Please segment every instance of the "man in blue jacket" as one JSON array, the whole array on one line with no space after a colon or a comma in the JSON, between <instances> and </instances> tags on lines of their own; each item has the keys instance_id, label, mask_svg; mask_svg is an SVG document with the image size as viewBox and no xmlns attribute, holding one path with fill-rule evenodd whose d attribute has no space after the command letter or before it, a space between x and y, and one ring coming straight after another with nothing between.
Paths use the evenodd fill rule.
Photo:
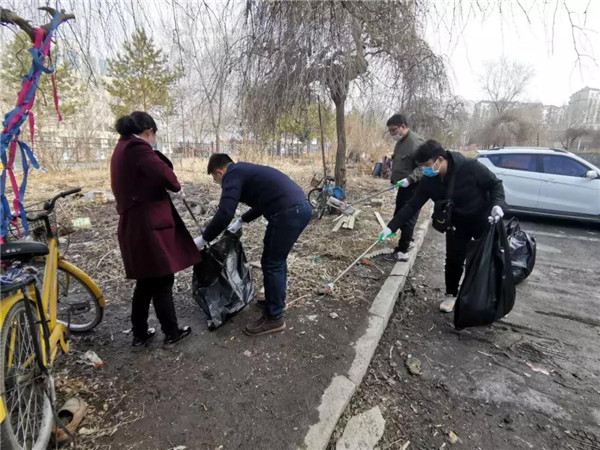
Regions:
<instances>
[{"instance_id":1,"label":"man in blue jacket","mask_svg":"<svg viewBox=\"0 0 600 450\"><path fill-rule=\"evenodd\" d=\"M287 256L300 235L310 220L312 213L311 207L302 188L283 173L273 168L244 162L236 163L226 154L214 154L209 159L207 172L222 189L222 194L217 212L204 231L202 237L196 239L196 244L200 250L222 233L233 219L239 202L252 207L227 229L234 233L241 229L243 225L263 216L267 219L268 223L264 239L264 245L261 263L263 274L265 297L264 314L257 320L247 325L245 329L246 334L255 336L282 331L285 327L284 316L287 279Z\"/></svg>"}]
</instances>

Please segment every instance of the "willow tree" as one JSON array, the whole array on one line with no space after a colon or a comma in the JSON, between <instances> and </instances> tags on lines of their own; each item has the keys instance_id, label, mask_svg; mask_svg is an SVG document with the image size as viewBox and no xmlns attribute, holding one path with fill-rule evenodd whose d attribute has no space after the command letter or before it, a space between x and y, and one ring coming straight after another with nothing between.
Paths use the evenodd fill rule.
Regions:
<instances>
[{"instance_id":1,"label":"willow tree","mask_svg":"<svg viewBox=\"0 0 600 450\"><path fill-rule=\"evenodd\" d=\"M354 84L367 83L374 77L385 77L392 89L414 89L426 84L443 89L447 86L444 64L424 40L420 16L416 3L410 0L361 1L318 0L307 2L294 2L274 0L247 0L246 16L250 30L246 52L247 64L247 89L246 108L255 127L275 125L279 115L291 113L321 95L329 97L335 106L337 143L335 170L336 183L344 187L346 180L346 151L345 108Z\"/></svg>"}]
</instances>

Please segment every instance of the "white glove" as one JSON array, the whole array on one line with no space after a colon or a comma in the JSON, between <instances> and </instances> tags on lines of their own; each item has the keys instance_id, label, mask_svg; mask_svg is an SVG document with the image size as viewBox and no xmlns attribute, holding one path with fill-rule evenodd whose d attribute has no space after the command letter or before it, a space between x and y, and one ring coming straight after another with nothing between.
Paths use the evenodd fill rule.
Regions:
<instances>
[{"instance_id":1,"label":"white glove","mask_svg":"<svg viewBox=\"0 0 600 450\"><path fill-rule=\"evenodd\" d=\"M400 187L405 188L409 186L410 185L410 181L406 178L403 179L397 182L394 186L396 187Z\"/></svg>"},{"instance_id":2,"label":"white glove","mask_svg":"<svg viewBox=\"0 0 600 450\"><path fill-rule=\"evenodd\" d=\"M198 249L198 250L202 250L203 249L207 246L208 242L201 236L199 237L194 238L194 243Z\"/></svg>"},{"instance_id":3,"label":"white glove","mask_svg":"<svg viewBox=\"0 0 600 450\"><path fill-rule=\"evenodd\" d=\"M227 228L228 231L235 234L236 233L241 229L244 223L241 218L239 219L237 219L231 226Z\"/></svg>"},{"instance_id":4,"label":"white glove","mask_svg":"<svg viewBox=\"0 0 600 450\"><path fill-rule=\"evenodd\" d=\"M494 206L491 211L491 215L488 218L489 223L491 224L499 222L503 217L504 213L501 207L499 206Z\"/></svg>"},{"instance_id":5,"label":"white glove","mask_svg":"<svg viewBox=\"0 0 600 450\"><path fill-rule=\"evenodd\" d=\"M393 234L390 228L386 227L381 232L378 237L378 241L381 242L393 236Z\"/></svg>"},{"instance_id":6,"label":"white glove","mask_svg":"<svg viewBox=\"0 0 600 450\"><path fill-rule=\"evenodd\" d=\"M185 198L185 195L182 187L178 192L167 191L172 201L179 200L181 200Z\"/></svg>"}]
</instances>

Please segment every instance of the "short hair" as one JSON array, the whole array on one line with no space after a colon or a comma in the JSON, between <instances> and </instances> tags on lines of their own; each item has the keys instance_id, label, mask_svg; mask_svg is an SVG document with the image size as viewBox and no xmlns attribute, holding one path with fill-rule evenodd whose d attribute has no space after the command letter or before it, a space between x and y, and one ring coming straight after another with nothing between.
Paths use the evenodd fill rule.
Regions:
<instances>
[{"instance_id":1,"label":"short hair","mask_svg":"<svg viewBox=\"0 0 600 450\"><path fill-rule=\"evenodd\" d=\"M403 114L395 114L389 118L386 124L386 126L400 126L404 125L408 126L408 122L406 118Z\"/></svg>"},{"instance_id":2,"label":"short hair","mask_svg":"<svg viewBox=\"0 0 600 450\"><path fill-rule=\"evenodd\" d=\"M229 155L222 153L217 153L210 156L207 168L207 172L210 176L215 170L221 169L234 162Z\"/></svg>"},{"instance_id":3,"label":"short hair","mask_svg":"<svg viewBox=\"0 0 600 450\"><path fill-rule=\"evenodd\" d=\"M155 121L148 113L140 111L134 111L128 115L122 116L116 121L115 128L122 138L127 138L134 134L140 134L149 129L156 133L158 129Z\"/></svg>"},{"instance_id":4,"label":"short hair","mask_svg":"<svg viewBox=\"0 0 600 450\"><path fill-rule=\"evenodd\" d=\"M447 160L447 151L442 147L440 143L434 140L428 140L420 145L415 152L414 159L417 164L421 164L425 163L430 160L435 160L440 156Z\"/></svg>"}]
</instances>

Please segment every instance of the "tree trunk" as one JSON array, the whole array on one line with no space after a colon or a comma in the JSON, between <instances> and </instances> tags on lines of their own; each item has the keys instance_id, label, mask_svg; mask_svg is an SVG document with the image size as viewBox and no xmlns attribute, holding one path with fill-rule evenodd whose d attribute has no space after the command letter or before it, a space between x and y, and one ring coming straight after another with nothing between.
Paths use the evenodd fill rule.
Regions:
<instances>
[{"instance_id":1,"label":"tree trunk","mask_svg":"<svg viewBox=\"0 0 600 450\"><path fill-rule=\"evenodd\" d=\"M334 102L336 110L336 124L337 144L335 168L335 179L336 185L345 189L346 177L346 145L345 122L345 112L346 90L342 93L336 93L332 94L332 99Z\"/></svg>"},{"instance_id":2,"label":"tree trunk","mask_svg":"<svg viewBox=\"0 0 600 450\"><path fill-rule=\"evenodd\" d=\"M322 155L322 159L324 174L324 179L326 178L327 174L327 168L325 155L324 138L324 133L322 119L321 108L321 104L319 99L318 106L318 115L319 119L320 135L321 139L320 139Z\"/></svg>"},{"instance_id":3,"label":"tree trunk","mask_svg":"<svg viewBox=\"0 0 600 450\"><path fill-rule=\"evenodd\" d=\"M216 149L216 153L221 153L221 146L220 133L220 129L217 127L215 130L215 137Z\"/></svg>"}]
</instances>

